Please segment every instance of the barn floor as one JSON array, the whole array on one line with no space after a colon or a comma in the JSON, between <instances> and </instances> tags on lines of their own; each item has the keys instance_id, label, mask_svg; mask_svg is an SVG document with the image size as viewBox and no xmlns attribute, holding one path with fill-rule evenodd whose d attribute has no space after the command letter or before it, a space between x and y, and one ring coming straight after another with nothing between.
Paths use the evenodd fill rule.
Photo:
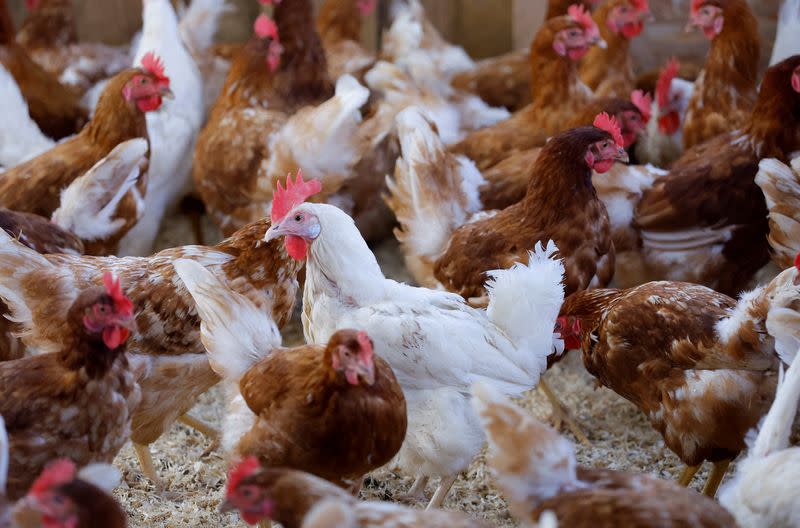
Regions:
<instances>
[{"instance_id":1,"label":"barn floor","mask_svg":"<svg viewBox=\"0 0 800 528\"><path fill-rule=\"evenodd\" d=\"M131 528L165 528L199 526L246 527L236 514L219 514L216 509L223 497L226 467L220 452L214 449L209 439L183 425L177 425L150 447L156 466L168 489L163 498L142 474L132 448L127 445L115 461L123 473L123 485L115 492L130 515ZM643 416L634 406L604 387L596 388L594 380L583 368L578 354L574 353L546 374L547 381L581 423L592 445L586 448L568 433L564 433L576 443L578 461L584 465L647 473L668 479L675 479L683 467L677 457L665 448L659 435L648 425ZM445 503L445 508L464 512L498 526L516 526L480 455L458 480ZM390 500L408 490L412 481L411 476L384 469L374 473L366 482L361 497L377 500ZM225 408L222 389L218 386L202 397L192 414L216 426L220 424ZM386 275L399 280L408 280L396 242L388 240L375 250ZM160 248L186 243L189 223L177 216L166 229L159 243ZM539 390L531 390L521 402L538 418L546 420L551 411L548 401ZM293 345L302 340L302 332L297 321L293 321L284 331L284 344ZM701 488L707 474L707 467L695 478L694 487ZM210 241L219 238L208 224L205 230ZM427 488L430 496L435 482Z\"/></svg>"}]
</instances>

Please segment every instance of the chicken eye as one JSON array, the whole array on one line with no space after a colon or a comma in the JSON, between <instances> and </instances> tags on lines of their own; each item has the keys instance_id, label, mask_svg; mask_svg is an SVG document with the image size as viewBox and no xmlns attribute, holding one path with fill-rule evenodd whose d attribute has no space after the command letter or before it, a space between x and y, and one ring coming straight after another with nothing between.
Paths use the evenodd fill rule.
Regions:
<instances>
[{"instance_id":1,"label":"chicken eye","mask_svg":"<svg viewBox=\"0 0 800 528\"><path fill-rule=\"evenodd\" d=\"M298 222L302 221L302 217L303 218L301 214L296 214L294 218L295 221Z\"/></svg>"},{"instance_id":2,"label":"chicken eye","mask_svg":"<svg viewBox=\"0 0 800 528\"><path fill-rule=\"evenodd\" d=\"M244 488L241 493L242 493L242 496L246 498L250 498L253 494L252 490L249 488Z\"/></svg>"}]
</instances>

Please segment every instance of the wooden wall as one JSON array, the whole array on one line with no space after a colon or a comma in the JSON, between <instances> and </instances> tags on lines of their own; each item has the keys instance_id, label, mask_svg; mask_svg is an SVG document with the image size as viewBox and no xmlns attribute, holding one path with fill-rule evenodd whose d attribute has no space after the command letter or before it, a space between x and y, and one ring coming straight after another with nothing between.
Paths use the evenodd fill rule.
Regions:
<instances>
[{"instance_id":1,"label":"wooden wall","mask_svg":"<svg viewBox=\"0 0 800 528\"><path fill-rule=\"evenodd\" d=\"M544 17L547 0L422 0L430 18L446 38L463 46L474 57L483 58L528 45ZM649 0L656 19L637 40L633 50L636 62L643 69L652 68L664 63L671 54L701 63L709 44L698 32L684 33L683 28L687 19L690 0ZM141 0L73 0L81 38L116 43L127 42L140 26ZM228 0L236 9L224 18L218 37L221 41L244 40L250 35L252 22L260 8L256 0ZM758 16L760 28L764 37L763 55L765 65L770 53L780 0L749 0ZM378 30L376 16L372 15L365 25L363 39L368 46L373 47L378 43ZM17 22L24 16L24 0L9 0ZM314 0L317 7L324 0ZM390 0L378 0L387 4Z\"/></svg>"}]
</instances>

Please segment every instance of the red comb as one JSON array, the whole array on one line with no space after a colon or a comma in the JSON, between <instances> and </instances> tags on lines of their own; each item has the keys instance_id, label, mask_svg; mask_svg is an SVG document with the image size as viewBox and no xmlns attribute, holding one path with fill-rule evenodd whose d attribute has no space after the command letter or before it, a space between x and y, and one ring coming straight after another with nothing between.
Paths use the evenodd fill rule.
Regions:
<instances>
[{"instance_id":1,"label":"red comb","mask_svg":"<svg viewBox=\"0 0 800 528\"><path fill-rule=\"evenodd\" d=\"M360 356L364 356L366 358L371 358L374 352L372 342L369 337L367 333L363 331L359 331L357 334L357 340L360 346L361 352Z\"/></svg>"},{"instance_id":2,"label":"red comb","mask_svg":"<svg viewBox=\"0 0 800 528\"><path fill-rule=\"evenodd\" d=\"M278 28L274 21L266 14L260 14L254 22L254 33L260 38L271 38L274 40L278 40Z\"/></svg>"},{"instance_id":3,"label":"red comb","mask_svg":"<svg viewBox=\"0 0 800 528\"><path fill-rule=\"evenodd\" d=\"M38 8L40 1L41 0L26 0L25 2L26 6L29 11L32 11Z\"/></svg>"},{"instance_id":4,"label":"red comb","mask_svg":"<svg viewBox=\"0 0 800 528\"><path fill-rule=\"evenodd\" d=\"M623 147L624 143L619 123L616 117L610 117L607 113L603 112L596 117L593 124L594 126L611 134L618 147Z\"/></svg>"},{"instance_id":5,"label":"red comb","mask_svg":"<svg viewBox=\"0 0 800 528\"><path fill-rule=\"evenodd\" d=\"M119 278L115 278L109 271L103 274L103 280L107 293L113 300L117 311L130 314L133 309L133 303L123 292Z\"/></svg>"},{"instance_id":6,"label":"red comb","mask_svg":"<svg viewBox=\"0 0 800 528\"><path fill-rule=\"evenodd\" d=\"M359 11L362 16L367 16L371 14L374 10L376 6L376 0L358 0L357 7Z\"/></svg>"},{"instance_id":7,"label":"red comb","mask_svg":"<svg viewBox=\"0 0 800 528\"><path fill-rule=\"evenodd\" d=\"M169 86L169 78L165 75L165 71L163 62L152 50L143 56L141 60L142 67L160 80L165 82Z\"/></svg>"},{"instance_id":8,"label":"red comb","mask_svg":"<svg viewBox=\"0 0 800 528\"><path fill-rule=\"evenodd\" d=\"M645 122L649 121L651 116L652 104L652 98L650 94L646 94L643 90L635 90L631 95L631 100L641 113Z\"/></svg>"},{"instance_id":9,"label":"red comb","mask_svg":"<svg viewBox=\"0 0 800 528\"><path fill-rule=\"evenodd\" d=\"M800 272L800 254L799 252L795 259L794 264L794 265Z\"/></svg>"},{"instance_id":10,"label":"red comb","mask_svg":"<svg viewBox=\"0 0 800 528\"><path fill-rule=\"evenodd\" d=\"M650 10L648 0L630 0L631 5L638 11L647 12Z\"/></svg>"},{"instance_id":11,"label":"red comb","mask_svg":"<svg viewBox=\"0 0 800 528\"><path fill-rule=\"evenodd\" d=\"M672 80L676 77L679 71L680 63L675 57L672 57L661 71L656 86L656 98L659 108L663 108L667 106L669 102L671 89Z\"/></svg>"},{"instance_id":12,"label":"red comb","mask_svg":"<svg viewBox=\"0 0 800 528\"><path fill-rule=\"evenodd\" d=\"M274 5L279 4L281 0L259 0L259 3L262 5Z\"/></svg>"},{"instance_id":13,"label":"red comb","mask_svg":"<svg viewBox=\"0 0 800 528\"><path fill-rule=\"evenodd\" d=\"M320 192L322 188L321 183L317 180L311 180L304 182L302 176L302 171L298 170L296 180L292 183L291 174L287 175L286 188L282 187L280 181L277 182L277 188L273 195L273 202L272 206L271 219L273 223L279 222L295 207L301 204L309 197Z\"/></svg>"},{"instance_id":14,"label":"red comb","mask_svg":"<svg viewBox=\"0 0 800 528\"><path fill-rule=\"evenodd\" d=\"M229 494L237 488L242 479L249 477L258 471L261 467L258 459L254 456L249 456L240 461L240 462L230 469L228 477L227 490L227 494Z\"/></svg>"},{"instance_id":15,"label":"red comb","mask_svg":"<svg viewBox=\"0 0 800 528\"><path fill-rule=\"evenodd\" d=\"M72 481L76 475L76 466L70 459L59 459L47 465L47 466L34 482L30 490L30 494L37 496L50 490L55 486L58 486Z\"/></svg>"},{"instance_id":16,"label":"red comb","mask_svg":"<svg viewBox=\"0 0 800 528\"><path fill-rule=\"evenodd\" d=\"M597 26L589 13L582 4L574 4L569 6L568 11L568 16L583 27L588 38L594 38L599 37L599 30Z\"/></svg>"}]
</instances>

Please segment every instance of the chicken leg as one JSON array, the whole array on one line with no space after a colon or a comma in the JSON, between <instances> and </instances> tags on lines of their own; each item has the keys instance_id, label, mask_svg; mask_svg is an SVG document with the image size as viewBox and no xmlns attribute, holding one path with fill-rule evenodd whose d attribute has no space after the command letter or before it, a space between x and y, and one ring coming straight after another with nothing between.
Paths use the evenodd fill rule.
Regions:
<instances>
[{"instance_id":1,"label":"chicken leg","mask_svg":"<svg viewBox=\"0 0 800 528\"><path fill-rule=\"evenodd\" d=\"M688 487L691 483L694 477L701 467L701 464L693 466L686 466L679 477L677 481L678 484L684 487Z\"/></svg>"},{"instance_id":2,"label":"chicken leg","mask_svg":"<svg viewBox=\"0 0 800 528\"><path fill-rule=\"evenodd\" d=\"M577 423L572 417L569 412L560 401L556 395L548 385L543 378L540 378L538 386L547 397L553 409L552 414L553 426L556 430L560 430L563 421L575 437L583 444L588 447L592 445Z\"/></svg>"},{"instance_id":3,"label":"chicken leg","mask_svg":"<svg viewBox=\"0 0 800 528\"><path fill-rule=\"evenodd\" d=\"M396 497L397 501L405 503L415 503L425 500L425 491L429 478L428 476L418 475L408 492Z\"/></svg>"},{"instance_id":4,"label":"chicken leg","mask_svg":"<svg viewBox=\"0 0 800 528\"><path fill-rule=\"evenodd\" d=\"M219 430L199 419L194 417L187 413L178 418L180 422L196 430L216 442L220 436Z\"/></svg>"},{"instance_id":5,"label":"chicken leg","mask_svg":"<svg viewBox=\"0 0 800 528\"><path fill-rule=\"evenodd\" d=\"M148 445L133 443L133 446L143 474L147 478L155 485L158 490L163 491L164 489L163 483L158 475L157 471L156 471Z\"/></svg>"},{"instance_id":6,"label":"chicken leg","mask_svg":"<svg viewBox=\"0 0 800 528\"><path fill-rule=\"evenodd\" d=\"M457 475L447 477L442 477L441 481L434 494L430 502L426 508L427 510L440 508L453 485L457 479Z\"/></svg>"},{"instance_id":7,"label":"chicken leg","mask_svg":"<svg viewBox=\"0 0 800 528\"><path fill-rule=\"evenodd\" d=\"M723 461L714 462L713 465L712 470L706 482L706 484L703 490L703 494L709 497L714 498L719 487L725 475L730 464L731 460L721 460Z\"/></svg>"}]
</instances>

